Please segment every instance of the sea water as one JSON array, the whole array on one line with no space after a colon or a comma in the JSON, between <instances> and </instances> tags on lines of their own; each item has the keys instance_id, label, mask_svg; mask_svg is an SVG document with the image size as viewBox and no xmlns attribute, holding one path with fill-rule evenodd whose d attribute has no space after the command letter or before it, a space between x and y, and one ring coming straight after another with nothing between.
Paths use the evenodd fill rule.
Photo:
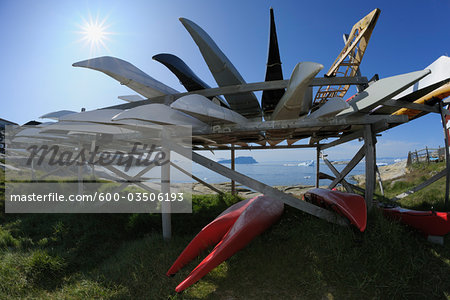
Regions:
<instances>
[{"instance_id":1,"label":"sea water","mask_svg":"<svg viewBox=\"0 0 450 300\"><path fill-rule=\"evenodd\" d=\"M273 186L278 185L288 186L297 185L314 185L316 174L316 164L309 166L304 165L309 162L293 161L278 161L276 162L261 162L254 164L235 164L236 171L269 185ZM230 180L216 173L197 164L192 164L192 174L209 183L220 183L230 181ZM353 184L357 182L351 179L351 175L365 174L365 164L363 160L352 170L346 178L347 181ZM376 163L380 165L389 164L393 164L397 158L379 158ZM322 161L319 166L321 172L334 176L328 167ZM339 172L345 168L346 164L338 161L334 166ZM331 180L320 180L320 185L330 184ZM230 164L223 163L224 166L230 168Z\"/></svg>"}]
</instances>

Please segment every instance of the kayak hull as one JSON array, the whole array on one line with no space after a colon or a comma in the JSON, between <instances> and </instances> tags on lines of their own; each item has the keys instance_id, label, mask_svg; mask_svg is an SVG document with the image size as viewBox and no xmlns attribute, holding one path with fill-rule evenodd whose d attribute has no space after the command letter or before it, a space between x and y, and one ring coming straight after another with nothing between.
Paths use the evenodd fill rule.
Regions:
<instances>
[{"instance_id":1,"label":"kayak hull","mask_svg":"<svg viewBox=\"0 0 450 300\"><path fill-rule=\"evenodd\" d=\"M388 216L412 227L428 235L440 236L444 236L450 232L450 212L420 211L402 208L398 206L394 207L380 207L383 211L384 215Z\"/></svg>"},{"instance_id":2,"label":"kayak hull","mask_svg":"<svg viewBox=\"0 0 450 300\"><path fill-rule=\"evenodd\" d=\"M305 193L304 198L309 201L314 202L319 205L326 208L331 208L341 215L345 216L348 220L362 232L365 231L367 223L367 212L365 200L362 196L355 194L347 193L319 188L315 188Z\"/></svg>"},{"instance_id":3,"label":"kayak hull","mask_svg":"<svg viewBox=\"0 0 450 300\"><path fill-rule=\"evenodd\" d=\"M211 238L212 244L219 238L219 242L212 251L189 275L189 276L176 287L176 292L181 292L196 282L224 261L233 255L248 244L252 240L263 232L278 220L281 216L285 205L281 201L264 196L259 196L249 200L240 207L233 209L226 213L221 214L218 218L207 226L207 227L216 222L216 220L230 215L230 213L239 215L235 222L230 226L228 231L222 236L223 230L217 232L216 236ZM193 245L190 251L196 247ZM196 240L197 236L189 246ZM184 250L180 257L184 255ZM211 233L215 232L212 228ZM192 255L188 258L193 259ZM212 225L213 228L218 225Z\"/></svg>"}]
</instances>

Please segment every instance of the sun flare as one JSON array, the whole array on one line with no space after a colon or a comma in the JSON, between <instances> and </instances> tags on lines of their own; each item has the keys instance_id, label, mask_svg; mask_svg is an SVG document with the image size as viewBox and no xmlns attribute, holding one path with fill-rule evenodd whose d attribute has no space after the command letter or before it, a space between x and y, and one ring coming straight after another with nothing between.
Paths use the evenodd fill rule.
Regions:
<instances>
[{"instance_id":1,"label":"sun flare","mask_svg":"<svg viewBox=\"0 0 450 300\"><path fill-rule=\"evenodd\" d=\"M84 19L82 25L77 25L81 30L76 33L81 34L80 42L84 42L84 44L89 46L91 55L102 50L106 50L109 51L106 42L111 40L109 36L114 33L107 31L110 25L106 24L107 18L100 19L97 15L95 21L90 15L88 20Z\"/></svg>"}]
</instances>

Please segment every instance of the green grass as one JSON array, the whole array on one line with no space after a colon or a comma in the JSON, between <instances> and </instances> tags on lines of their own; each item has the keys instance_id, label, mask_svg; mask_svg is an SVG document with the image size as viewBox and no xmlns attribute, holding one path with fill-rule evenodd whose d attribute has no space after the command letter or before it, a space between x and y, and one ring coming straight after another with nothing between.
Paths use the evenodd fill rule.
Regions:
<instances>
[{"instance_id":1,"label":"green grass","mask_svg":"<svg viewBox=\"0 0 450 300\"><path fill-rule=\"evenodd\" d=\"M235 299L416 299L420 298L441 299L450 298L450 238L446 236L444 246L430 244L421 235L405 226L385 219L375 210L370 215L366 233L360 233L351 228L334 225L288 207L279 222L182 294L175 293L174 289L207 254L201 255L173 277L166 277L165 273L179 254L200 229L238 199L229 195L221 196L193 196L193 214L176 214L172 215L173 239L165 243L161 236L161 216L156 214L8 214L0 213L0 299ZM417 170L401 183L387 183L387 193L395 193L424 175ZM413 205L429 205L421 203L418 196ZM4 199L4 191L0 188L0 198Z\"/></svg>"},{"instance_id":2,"label":"green grass","mask_svg":"<svg viewBox=\"0 0 450 300\"><path fill-rule=\"evenodd\" d=\"M385 198L389 199L406 191L414 187L427 180L444 169L445 167L445 162L425 164L427 163L413 164L409 169L409 171L403 178L384 182L383 185L385 189ZM428 210L432 209L440 211L445 211L444 203L445 187L445 177L444 177L425 188L400 200L399 203L402 207L411 208L421 210ZM377 187L376 193L380 193L378 185Z\"/></svg>"}]
</instances>

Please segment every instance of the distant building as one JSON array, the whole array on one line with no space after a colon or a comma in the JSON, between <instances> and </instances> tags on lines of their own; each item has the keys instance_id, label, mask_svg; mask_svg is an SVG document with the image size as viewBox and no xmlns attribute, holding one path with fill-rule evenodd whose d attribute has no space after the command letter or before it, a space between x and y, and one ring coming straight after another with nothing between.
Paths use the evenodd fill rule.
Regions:
<instances>
[{"instance_id":1,"label":"distant building","mask_svg":"<svg viewBox=\"0 0 450 300\"><path fill-rule=\"evenodd\" d=\"M18 124L4 119L0 118L0 153L4 154L5 152L5 127L8 125L18 125Z\"/></svg>"}]
</instances>

